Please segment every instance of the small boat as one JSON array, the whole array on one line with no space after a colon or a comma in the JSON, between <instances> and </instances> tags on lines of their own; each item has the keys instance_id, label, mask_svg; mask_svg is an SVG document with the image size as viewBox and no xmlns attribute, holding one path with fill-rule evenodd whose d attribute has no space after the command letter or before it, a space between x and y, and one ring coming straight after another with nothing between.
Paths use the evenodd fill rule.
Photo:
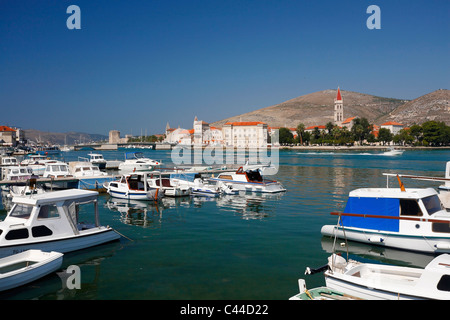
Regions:
<instances>
[{"instance_id":1,"label":"small boat","mask_svg":"<svg viewBox=\"0 0 450 320\"><path fill-rule=\"evenodd\" d=\"M1 161L0 166L15 166L19 164L17 160L17 158L10 156L4 156L6 157L1 157Z\"/></svg>"},{"instance_id":2,"label":"small boat","mask_svg":"<svg viewBox=\"0 0 450 320\"><path fill-rule=\"evenodd\" d=\"M175 185L182 186L187 188L191 188L192 195L197 196L218 197L221 193L219 188L214 185L208 184L205 180L201 178L200 174L196 173L191 173L188 172L184 173L174 173L170 174L170 184Z\"/></svg>"},{"instance_id":3,"label":"small boat","mask_svg":"<svg viewBox=\"0 0 450 320\"><path fill-rule=\"evenodd\" d=\"M69 168L70 172L74 177L78 179L78 189L93 190L100 192L106 192L106 188L103 186L107 183L115 180L117 178L115 176L109 175L105 172L100 171L100 168L91 162L85 161L80 161L76 162L69 162Z\"/></svg>"},{"instance_id":4,"label":"small boat","mask_svg":"<svg viewBox=\"0 0 450 320\"><path fill-rule=\"evenodd\" d=\"M122 175L120 179L116 181L112 181L105 184L106 189L108 194L116 198L132 200L159 200L165 194L158 188L151 188L149 182L148 183L149 176L158 174L154 172L150 173L144 172L137 172L132 174L126 174Z\"/></svg>"},{"instance_id":5,"label":"small boat","mask_svg":"<svg viewBox=\"0 0 450 320\"><path fill-rule=\"evenodd\" d=\"M104 158L102 154L94 153L89 153L88 156L90 157L89 160L92 164L96 165L100 169L105 169L106 167L107 162Z\"/></svg>"},{"instance_id":6,"label":"small boat","mask_svg":"<svg viewBox=\"0 0 450 320\"><path fill-rule=\"evenodd\" d=\"M306 289L306 283L304 279L298 279L299 293L289 298L289 300L361 300L361 299L330 288L324 286L311 289Z\"/></svg>"},{"instance_id":7,"label":"small boat","mask_svg":"<svg viewBox=\"0 0 450 320\"><path fill-rule=\"evenodd\" d=\"M40 146L35 149L35 153L43 155L58 154L61 152L59 146L55 145L51 146Z\"/></svg>"},{"instance_id":8,"label":"small boat","mask_svg":"<svg viewBox=\"0 0 450 320\"><path fill-rule=\"evenodd\" d=\"M56 162L54 163L50 163L46 164L44 173L42 178L51 178L52 180L51 182L45 183L45 187L52 189L62 189L77 188L77 181L71 173L69 169L69 164L62 162ZM61 178L74 178L73 181L69 180L69 181L59 179Z\"/></svg>"},{"instance_id":9,"label":"small boat","mask_svg":"<svg viewBox=\"0 0 450 320\"><path fill-rule=\"evenodd\" d=\"M57 161L49 158L43 155L35 154L30 154L27 159L25 159L19 163L23 166L27 166L31 168L36 175L42 176L44 173L46 165L52 163L56 163Z\"/></svg>"},{"instance_id":10,"label":"small boat","mask_svg":"<svg viewBox=\"0 0 450 320\"><path fill-rule=\"evenodd\" d=\"M285 192L286 190L281 183L275 180L268 180L263 178L258 170L243 170L243 167L241 167L235 172L226 172L220 173L217 177L213 178L209 178L210 181L221 182L231 185L234 189L243 191L252 192L270 193Z\"/></svg>"},{"instance_id":11,"label":"small boat","mask_svg":"<svg viewBox=\"0 0 450 320\"><path fill-rule=\"evenodd\" d=\"M0 291L4 291L24 285L34 281L56 271L61 267L63 259L63 254L58 252L44 252L40 250L29 250L6 257L0 259Z\"/></svg>"},{"instance_id":12,"label":"small boat","mask_svg":"<svg viewBox=\"0 0 450 320\"><path fill-rule=\"evenodd\" d=\"M435 258L424 268L407 267L391 265L381 264L362 263L354 260L347 260L338 255L334 254L328 258L328 268L324 273L327 288L339 291L349 295L364 299L375 300L418 300L427 299L450 300L450 255L446 254L439 255Z\"/></svg>"},{"instance_id":13,"label":"small boat","mask_svg":"<svg viewBox=\"0 0 450 320\"><path fill-rule=\"evenodd\" d=\"M34 174L32 169L26 166L22 166L16 165L16 166L1 167L1 176L3 180L14 181L22 181L27 182L25 181L32 178L36 178L38 177Z\"/></svg>"},{"instance_id":14,"label":"small boat","mask_svg":"<svg viewBox=\"0 0 450 320\"><path fill-rule=\"evenodd\" d=\"M109 227L101 226L99 221L98 206L97 200L99 192L74 189L42 193L30 196L19 196L12 198L12 207L4 220L0 222L0 258L30 249L37 249L45 251L55 251L63 253L83 249L119 239L119 234Z\"/></svg>"},{"instance_id":15,"label":"small boat","mask_svg":"<svg viewBox=\"0 0 450 320\"><path fill-rule=\"evenodd\" d=\"M404 151L405 150L394 149L396 148L390 148L389 151L387 151L381 154L387 156L391 156L402 155Z\"/></svg>"},{"instance_id":16,"label":"small boat","mask_svg":"<svg viewBox=\"0 0 450 320\"><path fill-rule=\"evenodd\" d=\"M362 188L350 192L344 213L334 212L330 214L339 216L338 225L324 225L321 230L322 235L331 236L365 243L414 251L433 253L450 253L450 213L444 209L436 191L432 188L405 188L402 184L402 188Z\"/></svg>"},{"instance_id":17,"label":"small boat","mask_svg":"<svg viewBox=\"0 0 450 320\"><path fill-rule=\"evenodd\" d=\"M177 182L173 181L169 178L161 177L160 172L155 172L148 177L147 181L149 184L150 188L155 189L159 189L163 192L165 196L174 197L178 197L189 196L192 192L192 188L184 184Z\"/></svg>"},{"instance_id":18,"label":"small boat","mask_svg":"<svg viewBox=\"0 0 450 320\"><path fill-rule=\"evenodd\" d=\"M118 168L120 172L125 173L129 173L139 171L152 171L157 167L161 165L161 162L144 157L143 152L131 152L129 153L125 153L125 161L120 163Z\"/></svg>"}]
</instances>

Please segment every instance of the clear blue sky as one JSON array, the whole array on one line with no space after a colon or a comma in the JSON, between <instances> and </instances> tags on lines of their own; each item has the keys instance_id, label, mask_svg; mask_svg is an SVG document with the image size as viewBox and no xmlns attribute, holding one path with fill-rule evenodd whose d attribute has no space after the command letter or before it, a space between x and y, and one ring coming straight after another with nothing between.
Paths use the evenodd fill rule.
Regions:
<instances>
[{"instance_id":1,"label":"clear blue sky","mask_svg":"<svg viewBox=\"0 0 450 320\"><path fill-rule=\"evenodd\" d=\"M440 88L449 88L450 18L450 1L376 0L318 1L252 0L122 0L56 1L0 0L0 124L47 131L65 132L72 131L106 134L112 129L120 130L121 134L162 133L168 120L172 127L191 128L194 117L211 122L276 104L312 92L337 88L388 97L412 99ZM374 4L381 8L381 30L370 30L366 27L367 7ZM66 8L73 3L81 8L81 30L68 30Z\"/></svg>"}]
</instances>

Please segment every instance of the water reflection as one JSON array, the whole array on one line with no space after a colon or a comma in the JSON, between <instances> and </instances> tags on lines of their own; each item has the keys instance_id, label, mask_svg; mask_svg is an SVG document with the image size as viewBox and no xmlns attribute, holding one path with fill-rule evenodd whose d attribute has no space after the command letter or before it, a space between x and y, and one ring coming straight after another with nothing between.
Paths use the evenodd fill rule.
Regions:
<instances>
[{"instance_id":1,"label":"water reflection","mask_svg":"<svg viewBox=\"0 0 450 320\"><path fill-rule=\"evenodd\" d=\"M410 251L396 249L394 248L380 246L376 246L352 241L345 241L341 239L337 239L336 243L333 237L324 236L321 240L322 249L331 255L334 247L334 253L341 253L343 257L347 258L347 253L350 258L359 261L366 259L372 260L377 263L414 267L423 268L435 257L435 255Z\"/></svg>"},{"instance_id":2,"label":"water reflection","mask_svg":"<svg viewBox=\"0 0 450 320\"><path fill-rule=\"evenodd\" d=\"M239 194L233 195L224 195L215 198L209 197L199 197L195 196L185 197L164 197L158 202L149 201L127 200L110 197L105 203L105 209L120 213L120 221L125 224L157 228L166 220L168 216L172 216L175 211L180 208L191 209L199 209L206 205L218 208L220 212L227 211L232 211L243 219L261 219L270 217L275 215L277 210L277 204L285 193L272 194L241 192Z\"/></svg>"}]
</instances>

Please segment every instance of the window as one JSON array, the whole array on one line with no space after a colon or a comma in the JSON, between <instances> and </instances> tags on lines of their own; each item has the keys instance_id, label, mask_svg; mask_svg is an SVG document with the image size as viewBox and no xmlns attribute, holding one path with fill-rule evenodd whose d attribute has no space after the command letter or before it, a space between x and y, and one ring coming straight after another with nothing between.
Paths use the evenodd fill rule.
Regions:
<instances>
[{"instance_id":1,"label":"window","mask_svg":"<svg viewBox=\"0 0 450 320\"><path fill-rule=\"evenodd\" d=\"M9 231L7 235L6 233L5 239L8 240L15 240L28 238L29 234L28 229L24 228L20 228L22 229L17 229Z\"/></svg>"},{"instance_id":2,"label":"window","mask_svg":"<svg viewBox=\"0 0 450 320\"><path fill-rule=\"evenodd\" d=\"M59 213L57 207L53 204L50 205L44 205L40 207L40 210L38 215L38 219L59 218Z\"/></svg>"},{"instance_id":3,"label":"window","mask_svg":"<svg viewBox=\"0 0 450 320\"><path fill-rule=\"evenodd\" d=\"M423 215L418 204L416 200L404 199L400 199L400 215L403 216L421 216Z\"/></svg>"},{"instance_id":4,"label":"window","mask_svg":"<svg viewBox=\"0 0 450 320\"><path fill-rule=\"evenodd\" d=\"M439 199L437 195L433 195L422 199L423 204L424 202L425 207L427 210L429 215L431 215L438 211L439 211L442 209L440 200Z\"/></svg>"},{"instance_id":5,"label":"window","mask_svg":"<svg viewBox=\"0 0 450 320\"><path fill-rule=\"evenodd\" d=\"M48 227L41 225L43 226L37 226L32 228L32 236L34 237L38 237L49 236L53 234L53 233Z\"/></svg>"},{"instance_id":6,"label":"window","mask_svg":"<svg viewBox=\"0 0 450 320\"><path fill-rule=\"evenodd\" d=\"M449 223L445 223L433 222L432 225L432 230L433 232L442 233L450 233L450 227Z\"/></svg>"},{"instance_id":7,"label":"window","mask_svg":"<svg viewBox=\"0 0 450 320\"><path fill-rule=\"evenodd\" d=\"M441 279L440 280L437 285L437 289L441 291L450 291L450 275L443 275Z\"/></svg>"},{"instance_id":8,"label":"window","mask_svg":"<svg viewBox=\"0 0 450 320\"><path fill-rule=\"evenodd\" d=\"M12 217L28 219L32 211L33 207L31 206L26 205L22 204L16 204L12 209L10 215Z\"/></svg>"}]
</instances>

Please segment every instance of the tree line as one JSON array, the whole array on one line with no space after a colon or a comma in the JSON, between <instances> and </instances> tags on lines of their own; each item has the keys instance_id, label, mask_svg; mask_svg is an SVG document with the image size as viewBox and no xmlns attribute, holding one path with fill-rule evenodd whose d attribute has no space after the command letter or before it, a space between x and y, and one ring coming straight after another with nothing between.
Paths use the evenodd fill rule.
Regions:
<instances>
[{"instance_id":1,"label":"tree line","mask_svg":"<svg viewBox=\"0 0 450 320\"><path fill-rule=\"evenodd\" d=\"M290 145L294 144L305 145L351 145L360 144L358 145L380 143L384 145L392 143L397 145L426 146L445 146L450 145L450 127L443 122L435 121L428 121L421 124L415 124L408 128L404 128L394 135L388 128L380 128L377 137L373 132L373 125L365 118L354 118L352 128L335 126L331 121L325 125L325 130L320 130L317 126L310 132L305 130L305 126L302 122L297 126L296 131L297 135L296 138L288 128L280 128L278 134L280 145Z\"/></svg>"}]
</instances>

